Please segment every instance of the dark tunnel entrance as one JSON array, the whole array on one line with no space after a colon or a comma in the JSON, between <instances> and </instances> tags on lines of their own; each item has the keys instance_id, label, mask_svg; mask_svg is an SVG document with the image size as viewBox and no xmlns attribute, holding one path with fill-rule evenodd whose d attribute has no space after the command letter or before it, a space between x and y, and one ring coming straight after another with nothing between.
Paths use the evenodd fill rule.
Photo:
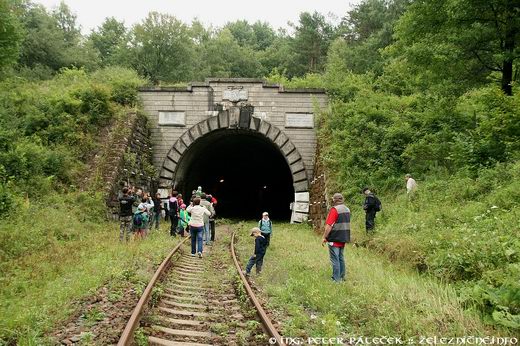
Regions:
<instances>
[{"instance_id":1,"label":"dark tunnel entrance","mask_svg":"<svg viewBox=\"0 0 520 346\"><path fill-rule=\"evenodd\" d=\"M243 130L231 129L224 129L214 131L200 138L191 145L180 160L176 170L176 187L187 199L199 185L205 191L215 196L219 200L216 210L218 217L249 219L260 219L262 211L268 211L272 219L279 220L289 220L291 215L290 204L294 198L294 191L291 171L284 156L272 142L259 133Z\"/></svg>"}]
</instances>

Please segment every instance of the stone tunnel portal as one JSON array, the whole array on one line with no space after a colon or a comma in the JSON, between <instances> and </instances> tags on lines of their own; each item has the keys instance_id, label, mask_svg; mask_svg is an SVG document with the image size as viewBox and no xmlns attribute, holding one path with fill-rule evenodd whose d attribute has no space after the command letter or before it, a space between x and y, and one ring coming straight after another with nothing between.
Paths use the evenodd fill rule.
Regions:
<instances>
[{"instance_id":1,"label":"stone tunnel portal","mask_svg":"<svg viewBox=\"0 0 520 346\"><path fill-rule=\"evenodd\" d=\"M203 82L194 82L185 87L157 87L139 89L144 111L148 118L153 149L153 161L158 173L158 189L164 202L173 187L188 197L193 189L201 185L205 191L215 194L219 201L217 213L223 217L259 218L261 211L268 210L274 219L287 219L290 214L291 222L304 222L308 216L310 205L309 185L313 176L317 140L314 114L317 109L324 109L328 103L324 89L287 89L280 85L270 84L262 80L243 78L211 78Z\"/></svg>"},{"instance_id":2,"label":"stone tunnel portal","mask_svg":"<svg viewBox=\"0 0 520 346\"><path fill-rule=\"evenodd\" d=\"M292 173L284 156L277 147L264 136L255 132L238 129L221 129L209 133L195 141L182 156L178 163L175 176L176 188L186 196L190 196L192 191L200 185L204 191L214 194L218 201L217 212L219 217L249 219L260 219L262 211L269 211L271 219L284 220L289 220L291 215L290 204L294 198L294 193Z\"/></svg>"}]
</instances>

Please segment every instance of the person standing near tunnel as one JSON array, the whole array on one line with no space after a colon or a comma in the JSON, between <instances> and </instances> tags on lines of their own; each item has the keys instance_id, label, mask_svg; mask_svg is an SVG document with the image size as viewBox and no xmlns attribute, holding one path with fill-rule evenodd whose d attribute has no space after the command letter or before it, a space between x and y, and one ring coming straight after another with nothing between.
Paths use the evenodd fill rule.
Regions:
<instances>
[{"instance_id":1,"label":"person standing near tunnel","mask_svg":"<svg viewBox=\"0 0 520 346\"><path fill-rule=\"evenodd\" d=\"M170 234L172 236L176 236L177 229L179 217L179 203L178 205L177 195L178 195L177 191L173 190L171 194L171 196L168 203L168 209L171 223Z\"/></svg>"},{"instance_id":2,"label":"person standing near tunnel","mask_svg":"<svg viewBox=\"0 0 520 346\"><path fill-rule=\"evenodd\" d=\"M201 259L203 250L203 239L204 221L204 217L208 217L211 215L210 211L206 208L200 205L201 201L202 200L197 196L186 210L187 212L191 214L191 218L189 222L191 239L191 256L198 255Z\"/></svg>"},{"instance_id":3,"label":"person standing near tunnel","mask_svg":"<svg viewBox=\"0 0 520 346\"><path fill-rule=\"evenodd\" d=\"M268 247L270 243L270 239L272 232L272 222L269 218L269 216L268 212L263 212L262 217L262 218L259 222L258 227L261 231L262 235L266 240L266 247Z\"/></svg>"},{"instance_id":4,"label":"person standing near tunnel","mask_svg":"<svg viewBox=\"0 0 520 346\"><path fill-rule=\"evenodd\" d=\"M349 208L345 206L343 194L338 193L333 194L333 206L330 210L326 220L325 228L322 241L322 245L327 244L329 250L330 260L332 267L332 281L337 282L344 281L346 274L346 267L344 257L344 248L346 243L350 242L350 212Z\"/></svg>"},{"instance_id":5,"label":"person standing near tunnel","mask_svg":"<svg viewBox=\"0 0 520 346\"><path fill-rule=\"evenodd\" d=\"M201 206L207 209L210 213L209 215L205 214L203 219L204 223L204 231L203 236L205 244L207 245L211 243L210 222L210 218L214 216L215 212L215 211L211 203L207 200L207 196L205 193L201 193L200 200L200 206Z\"/></svg>"}]
</instances>

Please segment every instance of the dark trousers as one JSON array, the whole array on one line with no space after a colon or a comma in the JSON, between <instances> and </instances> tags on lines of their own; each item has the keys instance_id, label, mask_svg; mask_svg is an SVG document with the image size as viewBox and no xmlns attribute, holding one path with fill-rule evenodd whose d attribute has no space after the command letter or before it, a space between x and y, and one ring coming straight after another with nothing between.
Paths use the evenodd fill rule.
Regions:
<instances>
[{"instance_id":1,"label":"dark trousers","mask_svg":"<svg viewBox=\"0 0 520 346\"><path fill-rule=\"evenodd\" d=\"M215 239L215 220L211 220L210 218L209 222L210 228L211 237L210 235L210 240L213 242Z\"/></svg>"},{"instance_id":2,"label":"dark trousers","mask_svg":"<svg viewBox=\"0 0 520 346\"><path fill-rule=\"evenodd\" d=\"M262 236L264 236L264 237L266 240L266 247L269 246L270 242L271 233L265 233L261 232Z\"/></svg>"},{"instance_id":3,"label":"dark trousers","mask_svg":"<svg viewBox=\"0 0 520 346\"><path fill-rule=\"evenodd\" d=\"M253 256L250 258L247 264L246 269L246 273L250 273L254 265L256 265L256 271L258 275L261 272L263 263L264 254L258 254L260 255Z\"/></svg>"},{"instance_id":4,"label":"dark trousers","mask_svg":"<svg viewBox=\"0 0 520 346\"><path fill-rule=\"evenodd\" d=\"M365 223L366 227L366 231L367 233L373 231L375 227L375 223L376 211L374 210L370 210L366 211L366 221Z\"/></svg>"},{"instance_id":5,"label":"dark trousers","mask_svg":"<svg viewBox=\"0 0 520 346\"><path fill-rule=\"evenodd\" d=\"M171 236L176 236L179 219L177 215L170 215L171 224L170 233Z\"/></svg>"}]
</instances>

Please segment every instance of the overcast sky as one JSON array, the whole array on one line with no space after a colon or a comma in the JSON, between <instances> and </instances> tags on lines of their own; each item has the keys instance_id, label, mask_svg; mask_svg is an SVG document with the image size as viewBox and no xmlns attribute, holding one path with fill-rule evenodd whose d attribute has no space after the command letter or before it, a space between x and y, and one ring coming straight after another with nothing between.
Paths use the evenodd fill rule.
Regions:
<instances>
[{"instance_id":1,"label":"overcast sky","mask_svg":"<svg viewBox=\"0 0 520 346\"><path fill-rule=\"evenodd\" d=\"M325 15L331 13L339 19L354 5L360 2L360 0L292 0L288 1L278 0L202 0L143 0L139 1L117 0L66 0L65 2L77 16L78 23L82 26L82 32L87 33L101 24L106 17L114 17L125 22L126 26L130 26L141 21L151 11L156 11L173 15L184 22L189 23L196 17L206 25L221 26L227 22L239 19L245 19L251 22L259 20L269 22L274 28L287 27L288 20L296 24L300 12L306 11L310 12L317 11ZM34 2L42 4L51 10L61 2L58 0L34 0Z\"/></svg>"}]
</instances>

